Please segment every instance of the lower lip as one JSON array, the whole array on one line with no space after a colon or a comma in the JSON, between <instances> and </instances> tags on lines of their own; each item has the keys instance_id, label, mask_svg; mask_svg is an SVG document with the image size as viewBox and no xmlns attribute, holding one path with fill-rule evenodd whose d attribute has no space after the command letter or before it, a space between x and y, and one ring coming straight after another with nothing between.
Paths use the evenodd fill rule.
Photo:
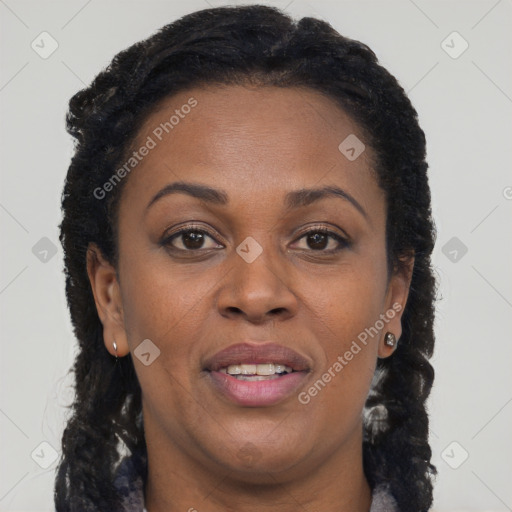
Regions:
<instances>
[{"instance_id":1,"label":"lower lip","mask_svg":"<svg viewBox=\"0 0 512 512\"><path fill-rule=\"evenodd\" d=\"M301 371L293 372L275 379L260 381L245 381L239 380L233 376L216 371L210 371L211 381L216 389L231 401L241 406L256 407L263 407L273 405L285 399L294 393L301 385L306 376L306 372Z\"/></svg>"}]
</instances>

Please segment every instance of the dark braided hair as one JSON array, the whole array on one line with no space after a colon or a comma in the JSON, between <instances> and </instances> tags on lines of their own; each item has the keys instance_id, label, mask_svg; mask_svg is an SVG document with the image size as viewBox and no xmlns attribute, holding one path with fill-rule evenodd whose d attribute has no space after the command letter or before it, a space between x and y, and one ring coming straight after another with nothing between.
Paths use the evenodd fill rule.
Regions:
<instances>
[{"instance_id":1,"label":"dark braided hair","mask_svg":"<svg viewBox=\"0 0 512 512\"><path fill-rule=\"evenodd\" d=\"M428 418L425 406L435 376L429 361L435 343L433 333L435 282L430 261L435 235L431 213L424 134L418 124L417 114L397 80L379 64L375 55L365 44L343 37L325 22L310 17L295 21L274 7L254 6L206 9L186 16L116 55L110 65L97 76L91 85L75 94L68 107L67 130L75 139L75 151L69 168L62 198L63 217L60 236L65 258L66 293L79 349L74 366L76 397L62 438L62 454L55 481L55 500L57 511L120 510L123 497L114 485L115 471L121 457L120 446L126 451L136 477L147 481L146 448L141 408L141 391L130 355L116 360L107 352L86 269L87 244L95 243L114 266L118 263L116 210L126 177L103 201L96 198L93 191L104 184L125 159L142 122L162 98L195 86L210 84L250 84L281 87L304 87L322 93L332 99L358 123L376 157L373 170L387 200L386 240L389 271L399 269L407 255L413 254L415 259L408 301L402 316L403 333L393 356L378 360L375 378L365 408L363 458L365 474L371 487L385 483L403 512L427 511L432 504L432 479L435 474L428 438Z\"/></svg>"}]
</instances>

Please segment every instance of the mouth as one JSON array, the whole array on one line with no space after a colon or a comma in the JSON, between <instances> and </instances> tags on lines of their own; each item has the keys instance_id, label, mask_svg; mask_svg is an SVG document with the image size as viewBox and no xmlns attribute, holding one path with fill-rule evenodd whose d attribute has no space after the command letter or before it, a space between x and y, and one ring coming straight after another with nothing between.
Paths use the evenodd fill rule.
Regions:
<instances>
[{"instance_id":1,"label":"mouth","mask_svg":"<svg viewBox=\"0 0 512 512\"><path fill-rule=\"evenodd\" d=\"M223 399L240 406L251 407L263 407L270 406L283 401L293 395L304 382L307 375L311 370L311 366L307 359L293 350L283 346L272 343L259 342L258 344L248 343L233 345L219 352L205 362L203 369L207 374L213 391Z\"/></svg>"}]
</instances>

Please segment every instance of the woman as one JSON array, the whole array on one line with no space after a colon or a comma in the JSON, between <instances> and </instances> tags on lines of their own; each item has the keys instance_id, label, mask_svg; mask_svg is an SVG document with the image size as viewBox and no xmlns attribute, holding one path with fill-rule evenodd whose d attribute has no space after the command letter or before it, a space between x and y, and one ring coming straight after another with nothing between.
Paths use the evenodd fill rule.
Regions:
<instances>
[{"instance_id":1,"label":"woman","mask_svg":"<svg viewBox=\"0 0 512 512\"><path fill-rule=\"evenodd\" d=\"M190 14L117 55L92 84L72 97L66 126L77 142L63 193L61 235L65 255L66 293L80 349L75 362L76 398L64 433L55 489L57 511L128 510L132 511L219 510L426 511L431 506L433 474L425 402L432 385L434 279L429 261L434 242L423 132L406 94L366 45L343 37L325 22L309 18L295 22L273 7L213 8Z\"/></svg>"}]
</instances>

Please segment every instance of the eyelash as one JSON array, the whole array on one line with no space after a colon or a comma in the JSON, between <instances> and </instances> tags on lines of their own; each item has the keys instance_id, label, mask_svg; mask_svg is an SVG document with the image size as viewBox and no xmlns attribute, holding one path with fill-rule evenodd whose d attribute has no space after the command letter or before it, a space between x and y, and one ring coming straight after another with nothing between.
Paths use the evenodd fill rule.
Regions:
<instances>
[{"instance_id":1,"label":"eyelash","mask_svg":"<svg viewBox=\"0 0 512 512\"><path fill-rule=\"evenodd\" d=\"M193 232L194 233L206 234L217 243L218 243L214 235L203 227L199 226L189 225L163 238L161 242L161 245L178 252L197 253L201 251L216 250L214 249L183 249L172 246L172 241L180 237L181 235ZM323 234L337 241L339 245L337 248L328 250L318 249L320 250L309 249L309 251L316 253L333 254L349 247L350 245L350 241L338 234L322 226L313 226L298 237L296 241L301 240L307 236L313 234Z\"/></svg>"}]
</instances>

